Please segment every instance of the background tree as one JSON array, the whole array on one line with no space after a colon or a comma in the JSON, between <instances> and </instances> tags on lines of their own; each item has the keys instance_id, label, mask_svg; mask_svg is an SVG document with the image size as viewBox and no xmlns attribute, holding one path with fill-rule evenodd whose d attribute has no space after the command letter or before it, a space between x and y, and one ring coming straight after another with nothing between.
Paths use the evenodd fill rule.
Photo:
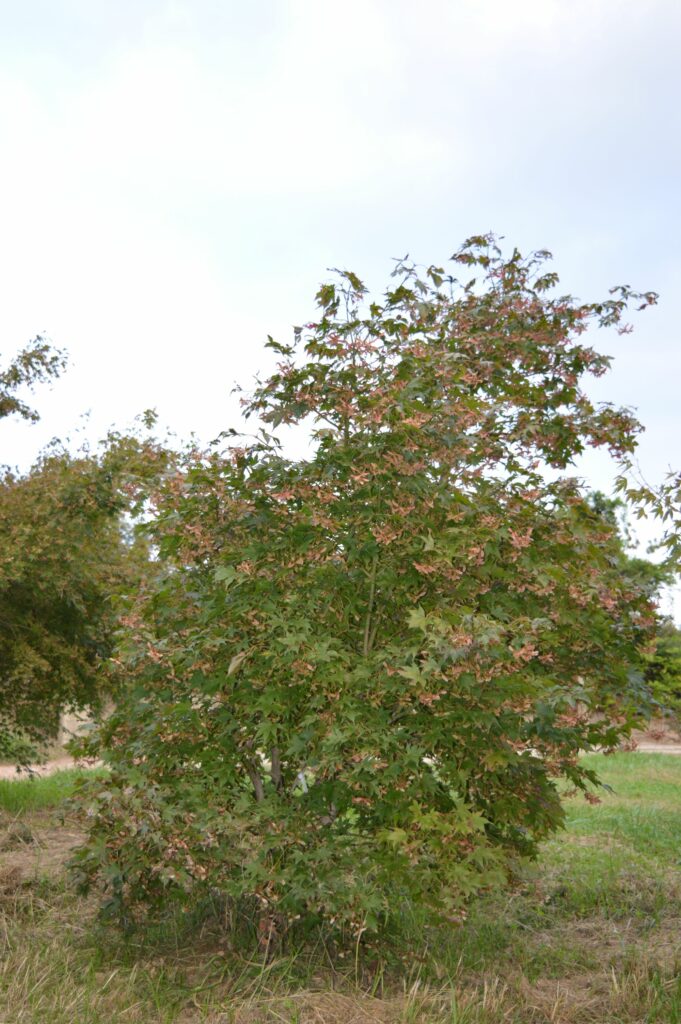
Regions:
<instances>
[{"instance_id":1,"label":"background tree","mask_svg":"<svg viewBox=\"0 0 681 1024\"><path fill-rule=\"evenodd\" d=\"M25 762L39 756L35 745L56 737L61 714L66 708L96 710L117 681L111 660L117 617L116 599L139 586L150 567L146 542L136 538L130 528L129 513L140 509L145 479L163 469L165 453L155 442L128 435L111 435L100 451L73 454L54 446L24 475L6 470L0 477L0 756Z\"/></svg>"},{"instance_id":2,"label":"background tree","mask_svg":"<svg viewBox=\"0 0 681 1024\"><path fill-rule=\"evenodd\" d=\"M76 860L84 884L100 876L110 889L111 908L125 914L214 891L257 902L265 922L320 918L358 933L379 927L405 899L455 919L475 892L503 881L520 855L528 855L563 820L557 778L585 787L591 776L578 760L579 750L617 744L642 711L641 654L654 620L646 592L620 570L618 533L562 472L587 445L605 445L617 459L634 450L637 425L628 412L591 403L580 384L584 375L604 373L609 361L582 340L588 324L618 325L632 293L623 288L603 303L581 305L552 291L557 279L542 266L547 254L502 256L492 237L471 239L453 259L478 277L461 284L438 268L396 267L397 282L381 302L370 302L358 277L348 272L319 291L320 319L302 329L299 346L268 342L281 357L277 372L245 400L246 414L259 416L267 428L253 440L193 455L158 492L151 536L165 571L129 614L121 653L131 682L125 700L103 729L101 749L113 770L91 809L91 838ZM290 461L268 430L304 421L315 427L316 447L308 460Z\"/></svg>"},{"instance_id":3,"label":"background tree","mask_svg":"<svg viewBox=\"0 0 681 1024\"><path fill-rule=\"evenodd\" d=\"M619 496L609 497L598 490L588 495L588 504L616 533L619 538L619 571L629 579L653 600L658 601L662 587L673 584L675 577L674 567L665 559L654 561L635 552L636 539L629 525L627 505Z\"/></svg>"},{"instance_id":4,"label":"background tree","mask_svg":"<svg viewBox=\"0 0 681 1024\"><path fill-rule=\"evenodd\" d=\"M674 583L677 579L676 560L668 557L654 562L647 558L631 553L633 538L624 516L627 508L621 498L610 498L599 492L595 492L589 496L589 505L617 531L620 541L618 560L620 573L657 603L663 587ZM681 632L669 616L656 615L655 637L652 649L646 659L644 677L661 714L671 714L678 723L681 712ZM670 530L666 541L671 541L673 535ZM665 542L658 548L674 546Z\"/></svg>"},{"instance_id":5,"label":"background tree","mask_svg":"<svg viewBox=\"0 0 681 1024\"><path fill-rule=\"evenodd\" d=\"M5 468L0 475L0 757L26 763L40 754L35 745L55 737L64 708L95 710L114 681L111 662L118 595L138 585L149 566L146 545L132 535L125 516L143 510L146 484L164 470L169 453L158 443L135 434L111 433L99 451L74 454L55 444L24 475ZM40 335L16 355L0 373L0 419L12 415L36 422L39 414L23 399L26 391L59 376L66 364L66 356ZM144 414L146 427L153 426L154 414Z\"/></svg>"},{"instance_id":6,"label":"background tree","mask_svg":"<svg viewBox=\"0 0 681 1024\"><path fill-rule=\"evenodd\" d=\"M663 714L670 714L677 729L681 724L681 630L669 617L661 621L657 630L655 651L650 655L646 670L645 677L653 696L658 703Z\"/></svg>"}]
</instances>

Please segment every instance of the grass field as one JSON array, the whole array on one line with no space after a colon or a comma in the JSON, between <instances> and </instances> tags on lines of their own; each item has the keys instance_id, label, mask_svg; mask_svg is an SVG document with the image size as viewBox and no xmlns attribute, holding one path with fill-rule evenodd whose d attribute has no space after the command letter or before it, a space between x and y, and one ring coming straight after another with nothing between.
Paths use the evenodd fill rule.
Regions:
<instances>
[{"instance_id":1,"label":"grass field","mask_svg":"<svg viewBox=\"0 0 681 1024\"><path fill-rule=\"evenodd\" d=\"M8 815L25 814L29 812L57 808L73 794L77 780L84 774L78 770L64 770L42 777L32 778L25 775L17 775L16 779L0 779L0 811L4 813L5 821Z\"/></svg>"},{"instance_id":2,"label":"grass field","mask_svg":"<svg viewBox=\"0 0 681 1024\"><path fill-rule=\"evenodd\" d=\"M595 806L578 797L567 800L568 830L544 846L542 856L516 891L477 903L464 927L428 932L405 908L394 947L384 956L358 949L333 962L325 946L288 951L264 963L253 943L235 938L217 918L206 918L197 928L175 926L163 934L127 939L96 924L96 901L79 897L69 888L62 864L80 834L60 805L72 792L77 773L63 772L43 780L0 782L0 1024L174 1024L253 1024L257 1022L367 1024L543 1024L681 1024L681 757L630 753L589 758L611 788Z\"/></svg>"}]
</instances>

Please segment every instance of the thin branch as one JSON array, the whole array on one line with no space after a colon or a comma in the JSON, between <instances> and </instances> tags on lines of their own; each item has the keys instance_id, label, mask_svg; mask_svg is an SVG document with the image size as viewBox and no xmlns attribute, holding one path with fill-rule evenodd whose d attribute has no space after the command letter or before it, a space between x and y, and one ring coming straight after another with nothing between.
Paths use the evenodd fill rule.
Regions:
<instances>
[{"instance_id":1,"label":"thin branch","mask_svg":"<svg viewBox=\"0 0 681 1024\"><path fill-rule=\"evenodd\" d=\"M331 803L329 809L329 813L321 818L321 823L324 825L331 825L336 818L338 814L338 810L335 804Z\"/></svg>"},{"instance_id":2,"label":"thin branch","mask_svg":"<svg viewBox=\"0 0 681 1024\"><path fill-rule=\"evenodd\" d=\"M261 803L265 798L265 794L263 782L257 769L255 762L244 756L242 760L254 789L256 801ZM253 738L246 741L246 748L252 750L254 746Z\"/></svg>"},{"instance_id":3,"label":"thin branch","mask_svg":"<svg viewBox=\"0 0 681 1024\"><path fill-rule=\"evenodd\" d=\"M370 574L370 588L368 606L363 639L363 653L364 657L368 656L371 649L371 629L375 595L378 560L378 554L375 554L372 563Z\"/></svg>"},{"instance_id":4,"label":"thin branch","mask_svg":"<svg viewBox=\"0 0 681 1024\"><path fill-rule=\"evenodd\" d=\"M261 778L252 762L245 762L245 766L248 774L253 786L257 803L262 802L265 798L264 786Z\"/></svg>"},{"instance_id":5,"label":"thin branch","mask_svg":"<svg viewBox=\"0 0 681 1024\"><path fill-rule=\"evenodd\" d=\"M377 633L380 623L382 617L380 610L374 620L369 639L369 651L373 650Z\"/></svg>"},{"instance_id":6,"label":"thin branch","mask_svg":"<svg viewBox=\"0 0 681 1024\"><path fill-rule=\"evenodd\" d=\"M283 787L283 781L281 767L280 753L279 748L275 746L272 749L270 759L271 765L270 770L271 778L277 792L281 791Z\"/></svg>"}]
</instances>

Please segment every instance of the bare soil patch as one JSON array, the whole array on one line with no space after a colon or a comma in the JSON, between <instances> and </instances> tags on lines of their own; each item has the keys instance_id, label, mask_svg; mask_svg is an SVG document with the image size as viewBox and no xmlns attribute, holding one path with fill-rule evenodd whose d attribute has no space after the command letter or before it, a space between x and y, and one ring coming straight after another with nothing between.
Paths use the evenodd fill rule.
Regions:
<instances>
[{"instance_id":1,"label":"bare soil patch","mask_svg":"<svg viewBox=\"0 0 681 1024\"><path fill-rule=\"evenodd\" d=\"M675 724L666 720L661 719L651 721L645 730L635 731L632 735L633 749L643 753L661 753L677 755L681 755L681 736Z\"/></svg>"},{"instance_id":2,"label":"bare soil patch","mask_svg":"<svg viewBox=\"0 0 681 1024\"><path fill-rule=\"evenodd\" d=\"M18 888L39 878L56 879L63 875L65 864L74 848L84 839L84 833L68 823L55 823L53 814L39 815L33 813L28 821L22 817L0 819L0 895L9 895Z\"/></svg>"}]
</instances>

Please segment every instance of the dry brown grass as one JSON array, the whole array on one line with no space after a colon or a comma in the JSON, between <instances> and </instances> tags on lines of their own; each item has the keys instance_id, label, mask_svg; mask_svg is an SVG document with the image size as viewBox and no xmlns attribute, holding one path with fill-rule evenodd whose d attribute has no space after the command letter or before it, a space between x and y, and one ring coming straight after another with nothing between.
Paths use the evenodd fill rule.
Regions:
<instances>
[{"instance_id":1,"label":"dry brown grass","mask_svg":"<svg viewBox=\"0 0 681 1024\"><path fill-rule=\"evenodd\" d=\"M59 820L53 811L6 814L0 821L0 1024L262 1024L681 1024L681 882L674 858L661 864L628 846L627 832L574 831L552 846L540 871L531 877L525 888L499 901L464 933L443 934L424 952L416 931L401 969L362 951L333 966L325 955L279 950L270 962L257 961L257 952L226 936L219 920L207 920L199 932L181 932L138 946L96 925L96 900L79 896L68 886L63 864L81 836L73 822ZM675 767L660 763L653 776L665 808ZM627 802L623 787L610 803L614 809Z\"/></svg>"}]
</instances>

